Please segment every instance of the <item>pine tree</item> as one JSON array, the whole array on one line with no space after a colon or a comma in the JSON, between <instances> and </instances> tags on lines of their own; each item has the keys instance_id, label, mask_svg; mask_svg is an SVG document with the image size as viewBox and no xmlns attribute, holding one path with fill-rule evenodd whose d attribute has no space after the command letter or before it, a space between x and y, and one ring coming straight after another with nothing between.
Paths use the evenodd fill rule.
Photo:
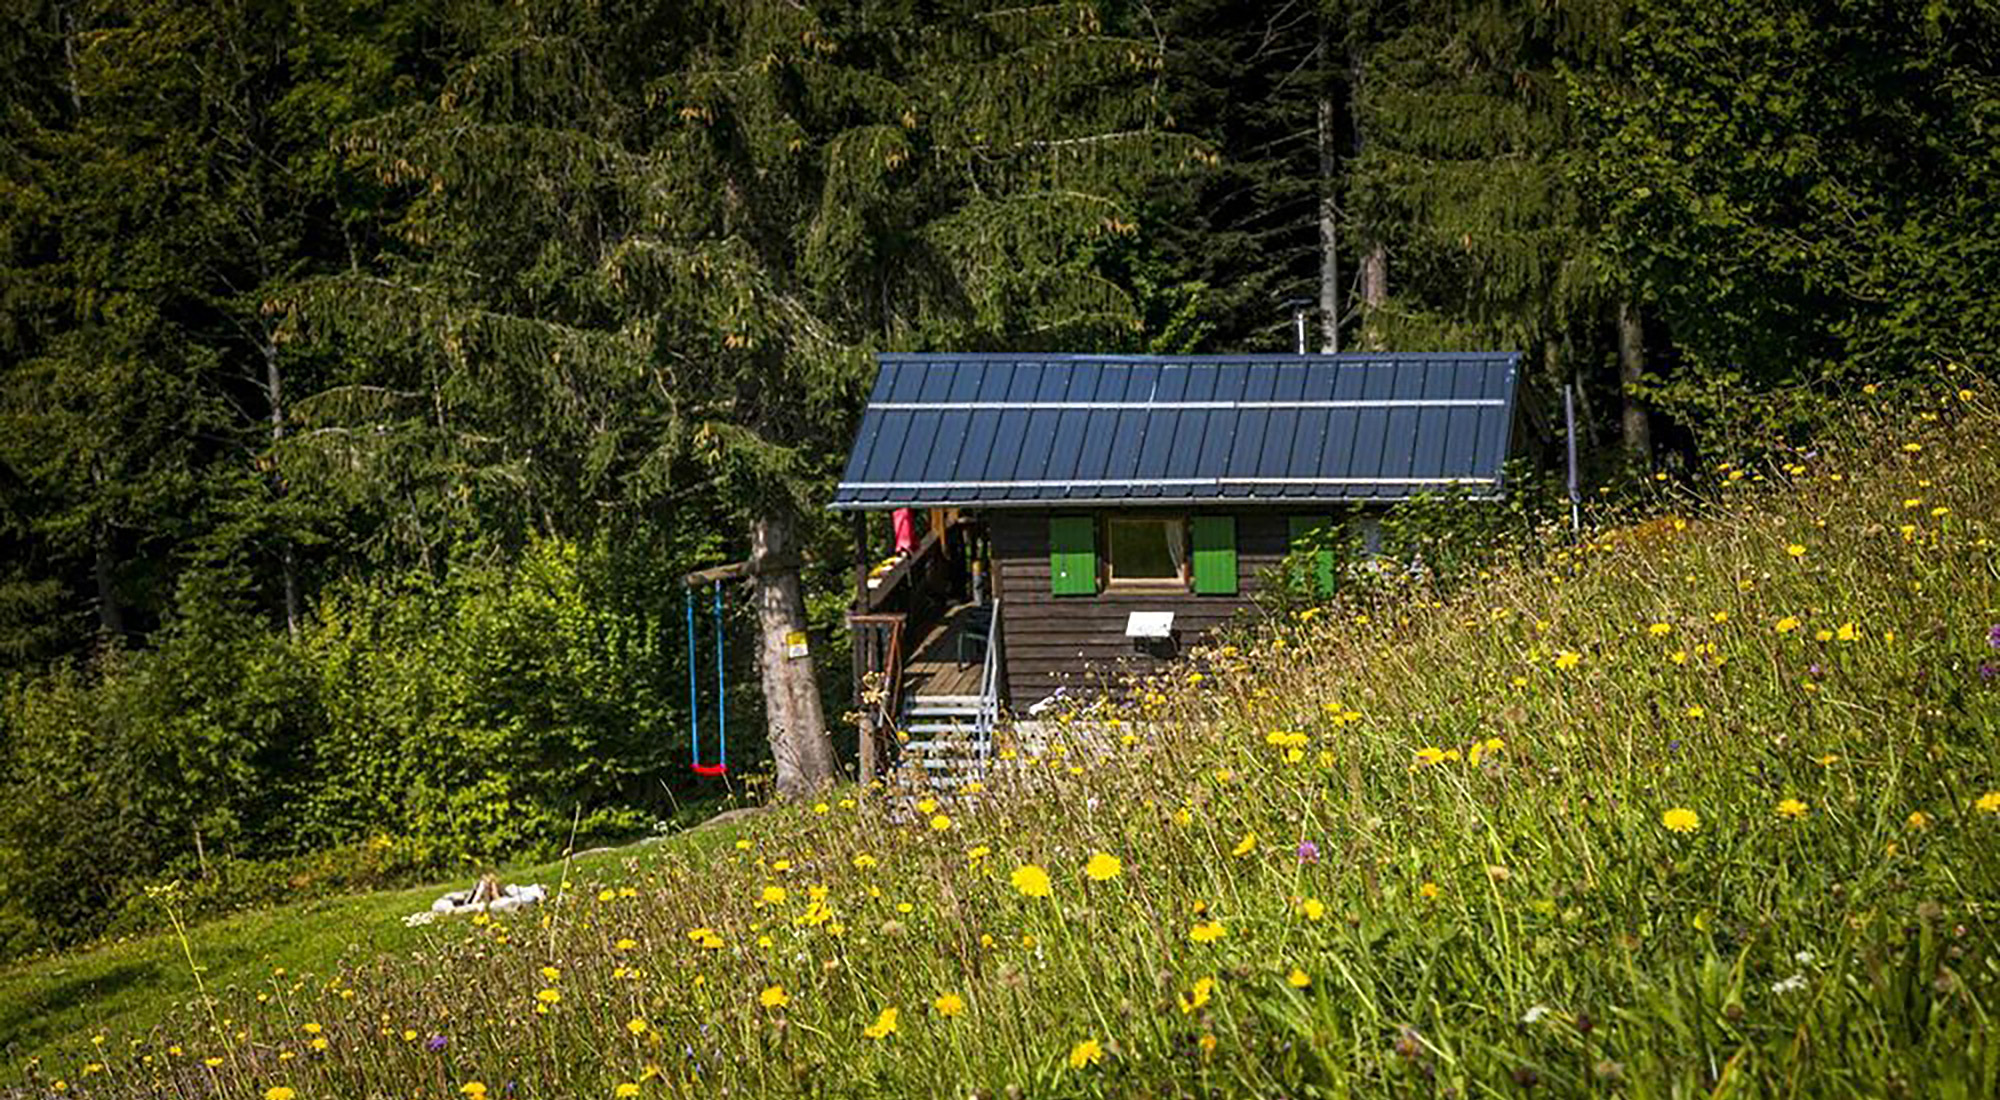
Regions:
<instances>
[{"instance_id":1,"label":"pine tree","mask_svg":"<svg viewBox=\"0 0 2000 1100\"><path fill-rule=\"evenodd\" d=\"M786 635L806 628L799 573L805 531L842 451L876 348L1076 345L1135 325L1132 298L1093 266L1090 251L1134 229L1132 195L1198 150L1157 132L1157 52L1145 43L1105 34L1094 6L1003 7L863 2L803 6L766 0L604 8L543 0L496 10L487 47L451 74L440 98L358 127L346 145L377 177L415 197L401 231L409 259L298 296L304 318L344 340L398 354L430 377L414 391L438 427L507 441L474 456L528 512L610 507L646 509L686 491L711 492L742 519L759 626L766 714L779 791L792 794L831 780L836 768L810 663L785 657Z\"/></svg>"}]
</instances>

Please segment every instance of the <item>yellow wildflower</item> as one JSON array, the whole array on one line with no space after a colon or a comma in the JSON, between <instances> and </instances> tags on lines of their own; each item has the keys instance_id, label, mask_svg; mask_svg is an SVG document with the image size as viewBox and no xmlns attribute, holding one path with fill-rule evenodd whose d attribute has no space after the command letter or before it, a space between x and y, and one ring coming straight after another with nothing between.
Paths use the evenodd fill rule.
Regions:
<instances>
[{"instance_id":1,"label":"yellow wildflower","mask_svg":"<svg viewBox=\"0 0 2000 1100\"><path fill-rule=\"evenodd\" d=\"M1254 831L1245 833L1232 850L1232 856L1241 857L1251 854L1257 846L1257 837Z\"/></svg>"},{"instance_id":2,"label":"yellow wildflower","mask_svg":"<svg viewBox=\"0 0 2000 1100\"><path fill-rule=\"evenodd\" d=\"M1220 921L1201 921L1192 926L1189 934L1192 941L1198 944L1205 944L1212 943L1226 936L1226 929Z\"/></svg>"},{"instance_id":3,"label":"yellow wildflower","mask_svg":"<svg viewBox=\"0 0 2000 1100\"><path fill-rule=\"evenodd\" d=\"M947 1019L956 1018L962 1015L965 1009L965 1003L962 997L955 993L947 992L934 1000L933 1008L937 1015Z\"/></svg>"},{"instance_id":4,"label":"yellow wildflower","mask_svg":"<svg viewBox=\"0 0 2000 1100\"><path fill-rule=\"evenodd\" d=\"M1188 993L1180 995L1177 999L1179 1007L1183 1014L1190 1014L1203 1007L1210 1001L1215 982L1212 977L1203 977L1195 982Z\"/></svg>"},{"instance_id":5,"label":"yellow wildflower","mask_svg":"<svg viewBox=\"0 0 2000 1100\"><path fill-rule=\"evenodd\" d=\"M272 1086L264 1092L264 1100L294 1100L296 1093L292 1088L281 1086Z\"/></svg>"},{"instance_id":6,"label":"yellow wildflower","mask_svg":"<svg viewBox=\"0 0 2000 1100\"><path fill-rule=\"evenodd\" d=\"M1794 798L1787 798L1782 800L1776 805L1775 812L1780 816L1787 819L1794 819L1804 816L1807 812L1808 807L1804 802Z\"/></svg>"},{"instance_id":7,"label":"yellow wildflower","mask_svg":"<svg viewBox=\"0 0 2000 1100\"><path fill-rule=\"evenodd\" d=\"M1119 876L1122 871L1122 862L1116 857L1098 850L1088 860L1084 869L1086 876L1095 881L1105 881Z\"/></svg>"},{"instance_id":8,"label":"yellow wildflower","mask_svg":"<svg viewBox=\"0 0 2000 1100\"><path fill-rule=\"evenodd\" d=\"M791 999L781 985L773 985L764 989L759 995L759 1002L762 1007L769 1008L778 1008L786 1006Z\"/></svg>"},{"instance_id":9,"label":"yellow wildflower","mask_svg":"<svg viewBox=\"0 0 2000 1100\"><path fill-rule=\"evenodd\" d=\"M1579 652L1564 650L1557 655L1554 662L1557 668L1570 669L1576 667L1582 658Z\"/></svg>"},{"instance_id":10,"label":"yellow wildflower","mask_svg":"<svg viewBox=\"0 0 2000 1100\"><path fill-rule=\"evenodd\" d=\"M1674 808L1666 811L1662 816L1662 824L1671 831L1684 834L1693 832L1700 826L1699 815L1693 810L1685 808Z\"/></svg>"},{"instance_id":11,"label":"yellow wildflower","mask_svg":"<svg viewBox=\"0 0 2000 1100\"><path fill-rule=\"evenodd\" d=\"M630 1082L623 1082L614 1087L614 1097L624 1100L640 1096L641 1092L640 1086L636 1083Z\"/></svg>"},{"instance_id":12,"label":"yellow wildflower","mask_svg":"<svg viewBox=\"0 0 2000 1100\"><path fill-rule=\"evenodd\" d=\"M1312 979L1302 970L1294 967L1287 976L1287 982L1292 988L1303 989L1310 987Z\"/></svg>"},{"instance_id":13,"label":"yellow wildflower","mask_svg":"<svg viewBox=\"0 0 2000 1100\"><path fill-rule=\"evenodd\" d=\"M1052 892L1051 880L1046 871L1037 865L1027 864L1017 868L1010 876L1011 883L1022 895L1035 898L1045 898L1051 896Z\"/></svg>"},{"instance_id":14,"label":"yellow wildflower","mask_svg":"<svg viewBox=\"0 0 2000 1100\"><path fill-rule=\"evenodd\" d=\"M2000 791L1989 791L1981 796L1975 803L1977 809L1983 812L1992 813L2000 813Z\"/></svg>"},{"instance_id":15,"label":"yellow wildflower","mask_svg":"<svg viewBox=\"0 0 2000 1100\"><path fill-rule=\"evenodd\" d=\"M1079 1070L1098 1064L1102 1061L1103 1053L1101 1045L1098 1040L1092 1038L1080 1041L1073 1046L1068 1057L1068 1063L1072 1069Z\"/></svg>"},{"instance_id":16,"label":"yellow wildflower","mask_svg":"<svg viewBox=\"0 0 2000 1100\"><path fill-rule=\"evenodd\" d=\"M863 1037L870 1040L883 1040L897 1032L898 1009L894 1007L885 1007L880 1013L874 1023L863 1029Z\"/></svg>"}]
</instances>

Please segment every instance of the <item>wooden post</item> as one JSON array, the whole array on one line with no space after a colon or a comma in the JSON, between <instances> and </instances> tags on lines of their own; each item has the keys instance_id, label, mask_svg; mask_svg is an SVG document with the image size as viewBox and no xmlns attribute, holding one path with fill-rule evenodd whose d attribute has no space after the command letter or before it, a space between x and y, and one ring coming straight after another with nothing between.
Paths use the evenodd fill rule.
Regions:
<instances>
[{"instance_id":1,"label":"wooden post","mask_svg":"<svg viewBox=\"0 0 2000 1100\"><path fill-rule=\"evenodd\" d=\"M870 664L871 637L875 627L851 623L853 676L853 697L858 717L858 736L857 751L860 782L865 786L875 781L879 767L875 718L864 697L866 673ZM867 611L867 580L869 563L866 512L856 511L853 516L855 547L854 576L855 589L854 612Z\"/></svg>"}]
</instances>

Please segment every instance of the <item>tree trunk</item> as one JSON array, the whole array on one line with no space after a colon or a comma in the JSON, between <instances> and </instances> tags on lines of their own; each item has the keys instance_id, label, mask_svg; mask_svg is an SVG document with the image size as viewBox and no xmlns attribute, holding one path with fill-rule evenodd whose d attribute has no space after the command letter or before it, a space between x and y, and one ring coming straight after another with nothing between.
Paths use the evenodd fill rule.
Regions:
<instances>
[{"instance_id":1,"label":"tree trunk","mask_svg":"<svg viewBox=\"0 0 2000 1100\"><path fill-rule=\"evenodd\" d=\"M1319 188L1318 217L1320 252L1320 274L1318 292L1318 306L1322 329L1322 351L1331 354L1340 352L1341 329L1338 245L1338 165L1335 105L1332 76L1334 70L1327 16L1322 12L1319 22L1319 47L1323 72L1317 106L1317 140L1319 159Z\"/></svg>"},{"instance_id":2,"label":"tree trunk","mask_svg":"<svg viewBox=\"0 0 2000 1100\"><path fill-rule=\"evenodd\" d=\"M1634 389L1642 382L1646 364L1641 317L1635 305L1626 300L1619 305L1617 323L1622 405L1621 421L1624 447L1628 460L1642 467L1650 465L1651 451L1650 426L1648 412L1639 402Z\"/></svg>"},{"instance_id":3,"label":"tree trunk","mask_svg":"<svg viewBox=\"0 0 2000 1100\"><path fill-rule=\"evenodd\" d=\"M777 791L780 798L807 794L832 782L836 776L834 750L826 726L811 656L790 656L788 635L804 635L806 622L795 543L796 517L782 505L752 522L749 566L758 619L761 679L766 708L768 738L775 765Z\"/></svg>"},{"instance_id":4,"label":"tree trunk","mask_svg":"<svg viewBox=\"0 0 2000 1100\"><path fill-rule=\"evenodd\" d=\"M277 448L286 434L281 373L278 361L278 349L275 342L266 337L262 350L265 361L270 430L273 449L270 477L274 495L281 499L286 493L278 462ZM282 539L280 552L283 592L283 607L289 638L298 641L301 615L298 572L295 548L290 536Z\"/></svg>"},{"instance_id":5,"label":"tree trunk","mask_svg":"<svg viewBox=\"0 0 2000 1100\"><path fill-rule=\"evenodd\" d=\"M1359 292L1363 339L1370 350L1380 350L1383 345L1379 327L1373 319L1376 311L1386 303L1388 274L1386 247L1363 226ZM1361 92L1364 70L1364 56L1357 47L1349 52L1349 67L1352 137L1352 151L1357 163L1363 152L1365 137L1361 112Z\"/></svg>"}]
</instances>

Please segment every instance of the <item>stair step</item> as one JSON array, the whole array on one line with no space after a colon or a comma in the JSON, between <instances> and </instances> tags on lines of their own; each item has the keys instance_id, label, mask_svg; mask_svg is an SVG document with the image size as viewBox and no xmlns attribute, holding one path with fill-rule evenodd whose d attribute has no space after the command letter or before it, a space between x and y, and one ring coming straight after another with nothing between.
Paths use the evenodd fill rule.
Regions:
<instances>
[{"instance_id":1,"label":"stair step","mask_svg":"<svg viewBox=\"0 0 2000 1100\"><path fill-rule=\"evenodd\" d=\"M905 698L906 707L913 708L936 706L953 707L977 707L985 701L978 695L914 695Z\"/></svg>"},{"instance_id":2,"label":"stair step","mask_svg":"<svg viewBox=\"0 0 2000 1100\"><path fill-rule=\"evenodd\" d=\"M947 755L960 756L980 753L981 743L973 741L913 741L901 745L905 755Z\"/></svg>"}]
</instances>

